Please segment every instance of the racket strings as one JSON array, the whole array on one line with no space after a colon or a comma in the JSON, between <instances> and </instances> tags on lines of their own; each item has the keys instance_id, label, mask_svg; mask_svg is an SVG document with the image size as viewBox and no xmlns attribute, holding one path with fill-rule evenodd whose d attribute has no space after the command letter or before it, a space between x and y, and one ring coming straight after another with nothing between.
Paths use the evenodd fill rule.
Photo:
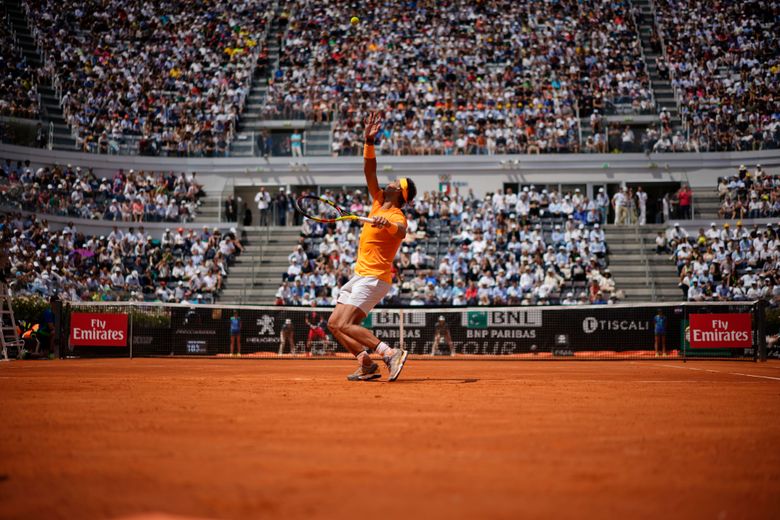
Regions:
<instances>
[{"instance_id":1,"label":"racket strings","mask_svg":"<svg viewBox=\"0 0 780 520\"><path fill-rule=\"evenodd\" d=\"M340 217L342 215L337 208L318 198L311 198L307 197L299 200L299 205L301 210L310 217L322 219L334 219Z\"/></svg>"}]
</instances>

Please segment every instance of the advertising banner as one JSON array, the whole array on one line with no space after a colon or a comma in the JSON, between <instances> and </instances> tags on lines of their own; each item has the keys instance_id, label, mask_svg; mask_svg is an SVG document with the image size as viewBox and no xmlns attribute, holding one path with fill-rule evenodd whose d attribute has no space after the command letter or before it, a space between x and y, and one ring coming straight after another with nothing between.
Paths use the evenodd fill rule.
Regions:
<instances>
[{"instance_id":1,"label":"advertising banner","mask_svg":"<svg viewBox=\"0 0 780 520\"><path fill-rule=\"evenodd\" d=\"M81 313L75 312L70 314L70 329L69 340L71 346L124 347L128 346L128 314L116 313Z\"/></svg>"},{"instance_id":2,"label":"advertising banner","mask_svg":"<svg viewBox=\"0 0 780 520\"><path fill-rule=\"evenodd\" d=\"M691 348L752 348L752 315L745 313L723 313L721 314L691 314L689 320L689 342Z\"/></svg>"},{"instance_id":3,"label":"advertising banner","mask_svg":"<svg viewBox=\"0 0 780 520\"><path fill-rule=\"evenodd\" d=\"M753 340L755 322L750 306L697 306L678 304L617 306L494 308L490 307L375 309L362 322L377 338L393 347L401 346L414 355L460 356L579 357L652 357L658 335L664 336L667 351L693 357L738 357L755 355ZM163 313L155 308L145 317L139 312L134 313L132 346L134 355L225 355L231 351L231 343L240 347L241 355L328 355L346 353L329 331L327 322L334 309L328 308L257 307L228 307L176 306ZM74 313L72 317L71 344L95 346L129 346L127 314L111 313ZM666 324L656 331L656 321ZM239 326L231 332L231 322Z\"/></svg>"}]
</instances>

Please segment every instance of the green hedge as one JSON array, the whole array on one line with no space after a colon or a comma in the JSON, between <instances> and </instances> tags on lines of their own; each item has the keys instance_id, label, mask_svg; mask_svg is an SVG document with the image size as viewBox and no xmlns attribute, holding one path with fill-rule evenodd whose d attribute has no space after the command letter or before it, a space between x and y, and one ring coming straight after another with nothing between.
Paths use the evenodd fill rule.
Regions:
<instances>
[{"instance_id":1,"label":"green hedge","mask_svg":"<svg viewBox=\"0 0 780 520\"><path fill-rule=\"evenodd\" d=\"M30 323L37 323L40 319L43 312L48 306L48 300L38 296L16 296L12 300L15 321L24 321Z\"/></svg>"},{"instance_id":2,"label":"green hedge","mask_svg":"<svg viewBox=\"0 0 780 520\"><path fill-rule=\"evenodd\" d=\"M143 308L134 307L129 313L134 327L145 328L169 328L171 323L170 309L164 307L152 306ZM40 319L43 312L49 305L48 300L39 296L18 296L13 298L12 302L16 321L24 321L37 323ZM95 310L99 312L127 312L127 307L113 306L101 307L99 310L95 308L78 308L76 303L76 311L89 312Z\"/></svg>"}]
</instances>

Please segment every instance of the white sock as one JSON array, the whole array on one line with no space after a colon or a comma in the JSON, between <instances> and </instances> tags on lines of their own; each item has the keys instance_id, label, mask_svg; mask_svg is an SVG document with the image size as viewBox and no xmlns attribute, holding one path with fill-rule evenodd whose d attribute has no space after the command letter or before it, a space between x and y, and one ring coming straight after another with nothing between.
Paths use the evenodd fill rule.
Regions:
<instances>
[{"instance_id":1,"label":"white sock","mask_svg":"<svg viewBox=\"0 0 780 520\"><path fill-rule=\"evenodd\" d=\"M393 349L388 345L384 342L380 342L378 346L376 348L376 352L380 355L384 357L386 357L394 352L394 349Z\"/></svg>"},{"instance_id":2,"label":"white sock","mask_svg":"<svg viewBox=\"0 0 780 520\"><path fill-rule=\"evenodd\" d=\"M367 351L362 352L356 356L357 359L361 365L367 366L371 365L371 361L370 356Z\"/></svg>"}]
</instances>

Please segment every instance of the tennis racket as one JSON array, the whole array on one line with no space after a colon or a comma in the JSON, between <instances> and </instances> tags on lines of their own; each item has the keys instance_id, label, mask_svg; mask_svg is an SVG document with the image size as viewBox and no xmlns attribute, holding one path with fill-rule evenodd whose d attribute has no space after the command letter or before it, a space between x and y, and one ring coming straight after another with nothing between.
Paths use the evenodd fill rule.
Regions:
<instances>
[{"instance_id":1,"label":"tennis racket","mask_svg":"<svg viewBox=\"0 0 780 520\"><path fill-rule=\"evenodd\" d=\"M331 201L324 198L318 197L311 195L304 195L297 198L295 202L296 208L302 215L311 220L323 223L332 223L345 220L354 220L374 224L374 219L356 215L349 212L341 208Z\"/></svg>"}]
</instances>

